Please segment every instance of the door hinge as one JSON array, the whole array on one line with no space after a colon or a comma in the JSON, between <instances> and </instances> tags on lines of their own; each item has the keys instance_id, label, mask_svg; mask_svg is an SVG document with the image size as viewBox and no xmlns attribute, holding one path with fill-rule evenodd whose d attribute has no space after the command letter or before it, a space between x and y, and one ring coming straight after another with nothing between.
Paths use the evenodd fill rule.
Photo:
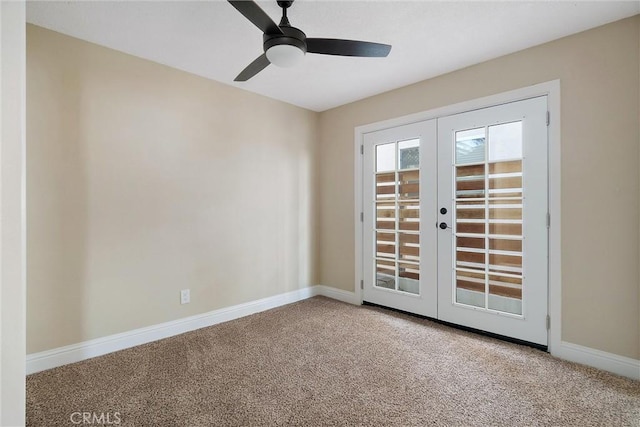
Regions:
<instances>
[{"instance_id":1,"label":"door hinge","mask_svg":"<svg viewBox=\"0 0 640 427\"><path fill-rule=\"evenodd\" d=\"M362 211L360 214L360 221L363 222L364 220L364 214Z\"/></svg>"},{"instance_id":2,"label":"door hinge","mask_svg":"<svg viewBox=\"0 0 640 427\"><path fill-rule=\"evenodd\" d=\"M551 322L550 316L548 314L546 317L546 329L549 330L550 330Z\"/></svg>"},{"instance_id":3,"label":"door hinge","mask_svg":"<svg viewBox=\"0 0 640 427\"><path fill-rule=\"evenodd\" d=\"M546 225L548 229L550 228L551 224L551 218L550 213L547 213L546 216Z\"/></svg>"},{"instance_id":4,"label":"door hinge","mask_svg":"<svg viewBox=\"0 0 640 427\"><path fill-rule=\"evenodd\" d=\"M360 282L360 288L363 289L364 287L364 282L362 279Z\"/></svg>"},{"instance_id":5,"label":"door hinge","mask_svg":"<svg viewBox=\"0 0 640 427\"><path fill-rule=\"evenodd\" d=\"M362 156L364 153L364 147L362 144L360 147L360 152Z\"/></svg>"},{"instance_id":6,"label":"door hinge","mask_svg":"<svg viewBox=\"0 0 640 427\"><path fill-rule=\"evenodd\" d=\"M546 125L549 126L550 124L550 113L548 110L546 113Z\"/></svg>"}]
</instances>

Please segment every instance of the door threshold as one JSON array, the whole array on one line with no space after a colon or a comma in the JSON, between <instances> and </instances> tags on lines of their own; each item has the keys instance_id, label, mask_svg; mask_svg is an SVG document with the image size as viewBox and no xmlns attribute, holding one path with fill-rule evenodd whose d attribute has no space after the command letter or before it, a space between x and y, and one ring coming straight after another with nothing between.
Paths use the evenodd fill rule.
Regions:
<instances>
[{"instance_id":1,"label":"door threshold","mask_svg":"<svg viewBox=\"0 0 640 427\"><path fill-rule=\"evenodd\" d=\"M438 319L401 310L365 301L363 301L361 305L376 307L408 315L414 317L431 321L442 325L469 332L497 339L503 341L525 346L533 348L541 351L548 352L548 346L530 342L523 340L489 332L440 320Z\"/></svg>"}]
</instances>

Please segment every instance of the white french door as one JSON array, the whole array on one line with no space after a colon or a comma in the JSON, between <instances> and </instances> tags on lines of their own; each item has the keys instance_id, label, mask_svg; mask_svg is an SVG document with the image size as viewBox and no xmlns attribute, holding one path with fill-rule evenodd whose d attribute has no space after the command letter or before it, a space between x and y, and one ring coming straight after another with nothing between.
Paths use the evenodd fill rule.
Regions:
<instances>
[{"instance_id":1,"label":"white french door","mask_svg":"<svg viewBox=\"0 0 640 427\"><path fill-rule=\"evenodd\" d=\"M364 255L363 262L364 274L363 284L364 300L370 302L434 318L437 313L437 233L434 225L437 220L435 190L437 172L436 167L436 120L431 120L371 133L364 136L363 164L364 182L363 195Z\"/></svg>"},{"instance_id":2,"label":"white french door","mask_svg":"<svg viewBox=\"0 0 640 427\"><path fill-rule=\"evenodd\" d=\"M546 96L441 118L438 122L439 170L438 205L447 214L439 214L439 225L448 224L439 229L438 248L438 319L547 346L546 316L547 312L547 159Z\"/></svg>"},{"instance_id":3,"label":"white french door","mask_svg":"<svg viewBox=\"0 0 640 427\"><path fill-rule=\"evenodd\" d=\"M544 96L365 134L363 149L363 300L473 328L547 346L547 271L548 267L547 226L547 100Z\"/></svg>"}]
</instances>

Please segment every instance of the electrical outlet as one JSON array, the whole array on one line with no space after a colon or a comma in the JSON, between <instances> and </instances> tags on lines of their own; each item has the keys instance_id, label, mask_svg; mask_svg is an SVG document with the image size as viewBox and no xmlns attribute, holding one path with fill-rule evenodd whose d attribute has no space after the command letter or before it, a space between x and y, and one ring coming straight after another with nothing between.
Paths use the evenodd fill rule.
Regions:
<instances>
[{"instance_id":1,"label":"electrical outlet","mask_svg":"<svg viewBox=\"0 0 640 427\"><path fill-rule=\"evenodd\" d=\"M186 304L190 303L190 291L189 289L185 289L180 291L180 298L181 304Z\"/></svg>"}]
</instances>

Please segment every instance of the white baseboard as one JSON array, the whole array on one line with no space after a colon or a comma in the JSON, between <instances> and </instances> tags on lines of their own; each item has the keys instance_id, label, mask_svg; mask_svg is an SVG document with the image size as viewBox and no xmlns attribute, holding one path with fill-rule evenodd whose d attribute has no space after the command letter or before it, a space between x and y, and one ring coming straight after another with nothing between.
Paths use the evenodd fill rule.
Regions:
<instances>
[{"instance_id":1,"label":"white baseboard","mask_svg":"<svg viewBox=\"0 0 640 427\"><path fill-rule=\"evenodd\" d=\"M353 292L343 290L327 286L322 285L318 285L313 288L316 288L316 295L320 295L344 302L356 305L360 305L360 303L356 297L356 294Z\"/></svg>"},{"instance_id":2,"label":"white baseboard","mask_svg":"<svg viewBox=\"0 0 640 427\"><path fill-rule=\"evenodd\" d=\"M26 360L26 370L29 374L80 361L180 334L253 314L309 298L318 295L332 296L333 292L320 292L320 288L324 287L313 286L282 294L209 312L134 330L41 352L27 355Z\"/></svg>"},{"instance_id":3,"label":"white baseboard","mask_svg":"<svg viewBox=\"0 0 640 427\"><path fill-rule=\"evenodd\" d=\"M640 380L640 360L634 359L571 343L562 341L557 349L552 352L553 355L562 359L583 364L637 380Z\"/></svg>"},{"instance_id":4,"label":"white baseboard","mask_svg":"<svg viewBox=\"0 0 640 427\"><path fill-rule=\"evenodd\" d=\"M355 305L360 305L355 293L323 285L318 285L274 296L156 325L62 347L28 355L26 359L26 369L29 374L84 360L202 328L225 322L302 300L319 295ZM590 366L640 381L640 360L629 358L563 341L552 353L556 357Z\"/></svg>"}]
</instances>

